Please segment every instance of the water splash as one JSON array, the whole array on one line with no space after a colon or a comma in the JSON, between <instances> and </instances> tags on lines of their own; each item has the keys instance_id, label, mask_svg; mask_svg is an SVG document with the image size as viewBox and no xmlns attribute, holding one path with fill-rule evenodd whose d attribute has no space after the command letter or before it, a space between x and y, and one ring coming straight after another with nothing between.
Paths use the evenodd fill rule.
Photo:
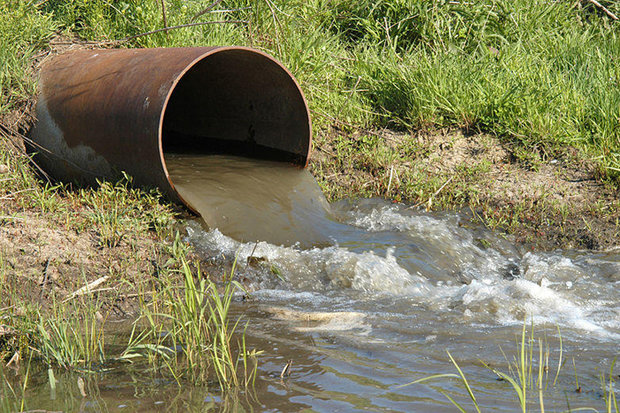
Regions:
<instances>
[{"instance_id":1,"label":"water splash","mask_svg":"<svg viewBox=\"0 0 620 413\"><path fill-rule=\"evenodd\" d=\"M184 198L199 211L211 230L206 231L198 224L189 224L187 238L208 256L224 255L244 265L250 256L258 258L250 285L256 291L279 291L283 302L294 302L290 295L311 293L330 297L330 304L370 314L380 308L405 317L415 317L420 323L477 324L490 327L522 323L527 314L538 323L548 323L572 330L590 333L602 339L617 339L620 335L620 310L618 306L620 279L620 254L576 252L522 253L504 237L481 228L472 227L456 213L431 214L403 205L388 203L378 199L340 202L329 206L309 172L281 163L222 156L166 155L166 159L174 184Z\"/></svg>"}]
</instances>

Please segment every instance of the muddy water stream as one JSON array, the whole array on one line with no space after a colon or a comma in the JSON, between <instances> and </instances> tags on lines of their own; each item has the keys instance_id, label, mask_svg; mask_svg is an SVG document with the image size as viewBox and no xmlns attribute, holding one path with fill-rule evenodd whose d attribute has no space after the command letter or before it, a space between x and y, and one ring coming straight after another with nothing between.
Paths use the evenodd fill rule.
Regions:
<instances>
[{"instance_id":1,"label":"muddy water stream","mask_svg":"<svg viewBox=\"0 0 620 413\"><path fill-rule=\"evenodd\" d=\"M283 164L218 156L207 158L187 156L168 158L172 177L182 195L203 215L211 230L194 223L187 228L189 240L207 257L225 256L242 264L255 257L245 269L251 299L237 309L250 323L250 341L266 352L260 368L262 379L258 394L260 409L287 411L309 409L316 411L455 411L439 390L450 392L466 402L462 388L456 381L445 380L403 387L398 386L428 375L455 371L445 351L449 350L473 383L483 410L516 411L515 393L481 362L508 372L508 364L518 353L517 344L525 318L534 323L535 335L550 347L550 379L553 383L561 348L564 362L557 384L548 393L547 408L560 410L580 406L602 407L600 376L620 353L620 252L599 253L571 251L540 253L522 251L503 237L481 228L467 227L467 221L457 214L430 214L402 205L394 205L381 200L364 200L328 205L308 172ZM289 377L280 381L279 374L289 359L294 363Z\"/></svg>"},{"instance_id":2,"label":"muddy water stream","mask_svg":"<svg viewBox=\"0 0 620 413\"><path fill-rule=\"evenodd\" d=\"M523 321L534 324L535 335L550 352L544 404L548 412L586 406L606 411L599 375L607 373L614 359L620 355L620 251L599 252L561 251L546 253L524 251L500 235L472 225L458 213L431 213L377 199L340 202L328 205L309 172L277 163L216 156L207 158L181 155L166 158L176 188L203 216L211 230L198 222L188 223L186 237L206 259L229 263L236 258L250 293L239 296L233 314L248 322L248 346L265 351L261 356L255 393L222 398L203 389L149 381L138 372L107 373L90 381L93 396L83 399L68 385L63 388L70 395L49 395L44 372L32 378L41 377L40 408L71 411L194 411L221 410L348 412L352 411L451 412L457 410L441 393L445 392L475 411L459 381L446 379L400 387L416 379L439 373L457 373L446 352L456 359L469 380L482 411L520 411L514 390L481 363L509 374L508 362L517 356ZM537 411L537 392L529 395L533 411ZM281 371L291 360L290 375L280 378ZM562 369L554 384L559 359ZM533 357L538 360L538 340Z\"/></svg>"},{"instance_id":3,"label":"muddy water stream","mask_svg":"<svg viewBox=\"0 0 620 413\"><path fill-rule=\"evenodd\" d=\"M168 154L165 161L176 189L199 213L209 227L218 229L232 238L242 241L266 241L276 245L292 245L297 243L302 246L327 245L331 243L330 237L341 225L330 219L329 206L314 178L307 171L281 162L256 160L247 158L218 155L209 156Z\"/></svg>"}]
</instances>

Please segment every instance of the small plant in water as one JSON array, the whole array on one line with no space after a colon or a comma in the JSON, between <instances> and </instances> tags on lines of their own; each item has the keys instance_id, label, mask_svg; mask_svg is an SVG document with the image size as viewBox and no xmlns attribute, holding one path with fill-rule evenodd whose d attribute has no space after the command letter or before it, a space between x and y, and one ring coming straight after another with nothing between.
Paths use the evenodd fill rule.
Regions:
<instances>
[{"instance_id":1,"label":"small plant in water","mask_svg":"<svg viewBox=\"0 0 620 413\"><path fill-rule=\"evenodd\" d=\"M105 350L105 339L104 328L105 322L96 318L99 313L99 303L89 304L80 303L75 305L67 306L55 306L52 316L43 315L41 312L35 326L36 351L41 359L49 366L57 365L66 369L73 368L92 370L106 361Z\"/></svg>"},{"instance_id":2,"label":"small plant in water","mask_svg":"<svg viewBox=\"0 0 620 413\"><path fill-rule=\"evenodd\" d=\"M419 379L398 387L403 387L415 384L421 383L432 380L446 378L455 378L461 381L465 387L467 391L468 395L472 401L477 412L480 413L480 409L478 403L470 385L465 375L457 363L452 356L448 350L447 353L452 363L458 371L458 375L449 373L445 374L441 374L433 375ZM442 394L462 412L466 412L463 406L447 393L442 390L438 390Z\"/></svg>"},{"instance_id":3,"label":"small plant in water","mask_svg":"<svg viewBox=\"0 0 620 413\"><path fill-rule=\"evenodd\" d=\"M221 289L211 280L203 277L198 265L196 265L196 274L199 278L195 280L194 273L186 260L182 257L180 271L183 276L183 285L179 288L169 279L162 279L162 290L156 293L152 302L142 308L142 316L134 325L127 349L120 358L130 360L139 357L148 358L150 365L159 363L169 371L179 384L184 376L193 383L210 382L214 373L221 389L228 389L242 385L247 386L253 383L257 368L256 359L257 351L247 351L244 331L241 335L241 342L235 346L234 339L239 326L239 320L232 322L229 316L230 307L235 291L243 288L230 277L226 279ZM148 327L140 333L136 333L145 322ZM243 381L239 378L243 372Z\"/></svg>"},{"instance_id":4,"label":"small plant in water","mask_svg":"<svg viewBox=\"0 0 620 413\"><path fill-rule=\"evenodd\" d=\"M484 363L482 364L496 374L498 378L510 384L517 398L520 411L524 413L528 411L529 394L535 393L538 399L536 406L541 413L545 413L544 392L548 389L549 375L549 347L543 344L543 340L535 338L533 324L528 337L525 320L524 322L518 347L518 353L511 361L505 356L508 363L509 373L503 372ZM476 412L480 413L480 407L470 384L458 363L448 351L447 355L459 374L450 373L433 375L416 380L398 387L403 387L439 379L456 379L463 384ZM611 366L608 378L601 376L601 381L607 413L619 413L617 401L614 390L613 370L615 363L615 359ZM562 358L563 354L561 333L558 328L560 342L559 357L557 369L552 386L556 384L563 362ZM466 412L466 407L445 391L439 390L460 412ZM568 406L567 411L597 411L596 409L585 407L573 409ZM534 356L538 352L538 359Z\"/></svg>"},{"instance_id":5,"label":"small plant in water","mask_svg":"<svg viewBox=\"0 0 620 413\"><path fill-rule=\"evenodd\" d=\"M612 413L612 411L616 413L620 413L619 405L616 396L615 389L614 370L616 359L614 359L610 367L608 380L605 375L601 375L601 384L603 392L606 408L606 413Z\"/></svg>"}]
</instances>

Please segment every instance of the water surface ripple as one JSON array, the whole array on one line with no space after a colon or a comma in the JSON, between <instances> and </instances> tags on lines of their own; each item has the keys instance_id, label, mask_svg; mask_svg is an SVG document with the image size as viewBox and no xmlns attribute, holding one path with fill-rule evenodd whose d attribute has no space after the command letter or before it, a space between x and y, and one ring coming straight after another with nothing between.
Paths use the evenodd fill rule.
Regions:
<instances>
[{"instance_id":1,"label":"water surface ripple","mask_svg":"<svg viewBox=\"0 0 620 413\"><path fill-rule=\"evenodd\" d=\"M600 374L608 369L620 348L620 252L577 251L525 252L500 235L472 225L456 213L431 213L378 199L346 201L328 205L308 171L276 163L218 156L205 159L193 156L166 157L174 184L182 195L201 213L211 230L193 221L187 225L187 237L205 257L224 256L238 262L247 277L251 300L237 306L236 312L251 322L248 331L251 342L267 352L261 363L260 400L265 410L364 411L455 411L439 390L456 394L460 401L467 401L458 382L448 380L404 387L398 386L428 375L453 371L445 350L449 350L470 376L485 411L515 411L517 404L509 384L500 381L480 363L488 363L508 372L508 363L517 353L517 343L525 318L550 350L550 366L559 362L561 333L563 360L574 359L579 382L586 391L577 394L572 362L564 366L558 383L550 392L547 407L563 410L569 406L601 406ZM289 358L295 363L290 377L282 381L277 375Z\"/></svg>"}]
</instances>

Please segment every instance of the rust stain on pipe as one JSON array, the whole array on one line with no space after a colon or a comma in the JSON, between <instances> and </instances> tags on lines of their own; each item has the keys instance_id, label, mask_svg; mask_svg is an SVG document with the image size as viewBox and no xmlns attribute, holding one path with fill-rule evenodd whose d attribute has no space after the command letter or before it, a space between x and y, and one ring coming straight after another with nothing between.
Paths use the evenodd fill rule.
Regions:
<instances>
[{"instance_id":1,"label":"rust stain on pipe","mask_svg":"<svg viewBox=\"0 0 620 413\"><path fill-rule=\"evenodd\" d=\"M40 165L59 179L91 183L97 178L117 179L124 170L140 185L158 187L172 200L186 203L176 191L167 171L164 154L168 151L203 152L226 152L232 154L275 158L295 163L303 167L307 165L311 144L311 126L307 103L299 86L289 71L273 58L262 52L244 47L199 47L195 48L172 48L93 50L72 51L52 58L43 65L40 76L40 92L37 104L37 121L29 135L36 144Z\"/></svg>"}]
</instances>

